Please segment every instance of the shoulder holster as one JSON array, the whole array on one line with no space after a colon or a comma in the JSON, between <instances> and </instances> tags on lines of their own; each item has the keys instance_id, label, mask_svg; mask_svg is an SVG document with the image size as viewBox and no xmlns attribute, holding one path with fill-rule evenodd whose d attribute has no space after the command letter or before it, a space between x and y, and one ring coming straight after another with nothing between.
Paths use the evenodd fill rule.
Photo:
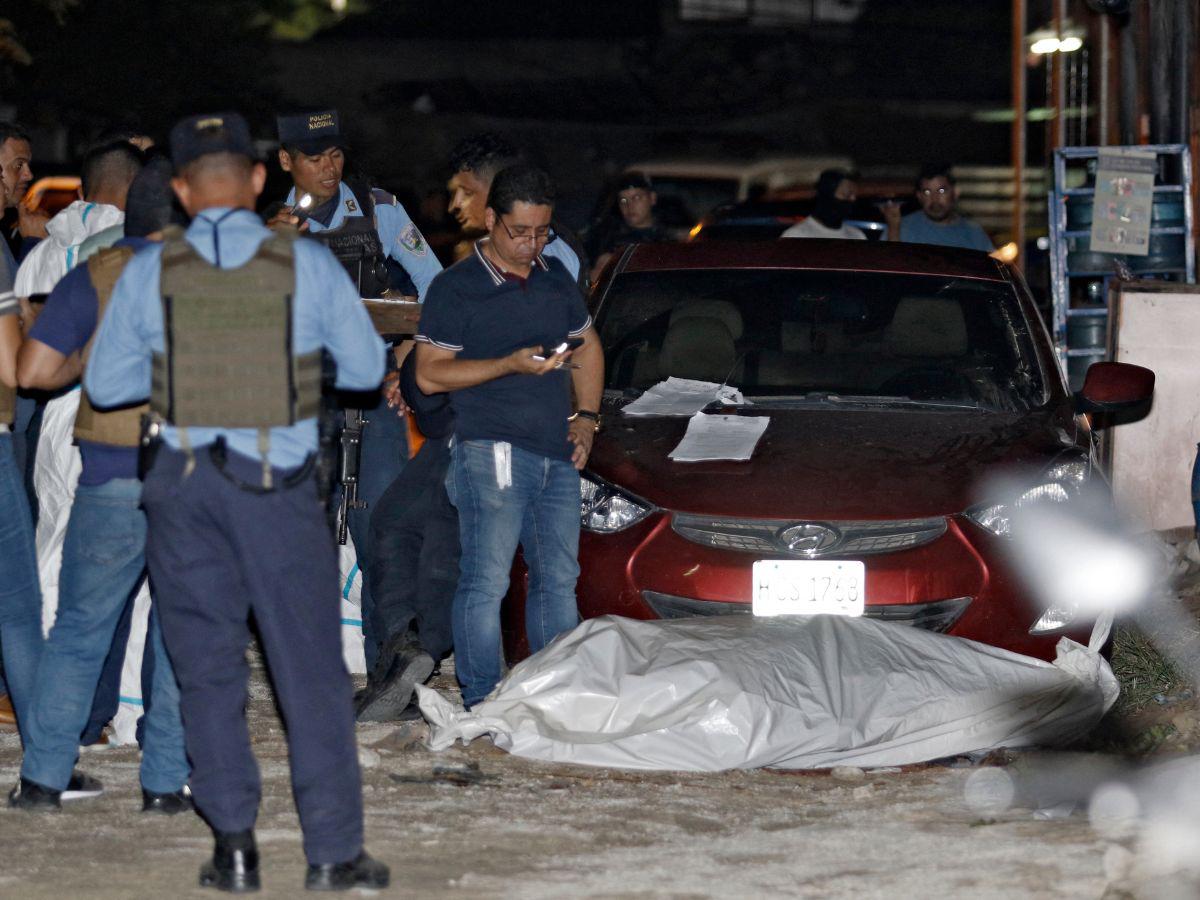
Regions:
<instances>
[{"instance_id":1,"label":"shoulder holster","mask_svg":"<svg viewBox=\"0 0 1200 900\"><path fill-rule=\"evenodd\" d=\"M114 446L132 448L138 446L141 418L150 409L146 403L102 413L94 409L85 391L81 395L74 428L74 439ZM111 298L116 283L134 251L131 247L108 247L91 256L87 261L88 274L98 299L96 322L98 329ZM95 338L95 330L82 351L82 362L86 366Z\"/></svg>"},{"instance_id":2,"label":"shoulder holster","mask_svg":"<svg viewBox=\"0 0 1200 900\"><path fill-rule=\"evenodd\" d=\"M293 345L292 314L295 279L292 238L276 234L263 241L255 255L239 269L222 269L207 262L181 237L164 241L160 282L165 352L152 355L151 409L168 424L179 426L267 429L291 424L317 415L320 397L320 350L296 356Z\"/></svg>"}]
</instances>

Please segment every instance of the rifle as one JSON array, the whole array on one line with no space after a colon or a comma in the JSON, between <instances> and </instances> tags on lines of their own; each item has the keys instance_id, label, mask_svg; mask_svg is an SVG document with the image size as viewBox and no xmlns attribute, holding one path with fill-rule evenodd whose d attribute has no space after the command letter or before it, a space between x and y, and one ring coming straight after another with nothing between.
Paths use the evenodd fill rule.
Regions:
<instances>
[{"instance_id":1,"label":"rifle","mask_svg":"<svg viewBox=\"0 0 1200 900\"><path fill-rule=\"evenodd\" d=\"M366 423L361 409L346 409L345 414L345 424L340 434L338 456L338 481L341 486L341 497L336 516L336 525L339 544L345 545L347 540L348 524L348 514L351 509L366 508L368 504L358 499L358 490L362 435Z\"/></svg>"}]
</instances>

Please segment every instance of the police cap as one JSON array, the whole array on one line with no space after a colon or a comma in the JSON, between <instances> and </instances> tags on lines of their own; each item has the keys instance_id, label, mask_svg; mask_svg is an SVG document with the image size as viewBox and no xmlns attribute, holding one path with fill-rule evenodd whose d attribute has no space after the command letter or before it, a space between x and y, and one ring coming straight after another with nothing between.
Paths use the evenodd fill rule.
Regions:
<instances>
[{"instance_id":1,"label":"police cap","mask_svg":"<svg viewBox=\"0 0 1200 900\"><path fill-rule=\"evenodd\" d=\"M278 136L281 145L307 154L314 155L334 147L345 148L346 144L341 134L338 114L336 110L324 110L309 113L281 116L277 117Z\"/></svg>"},{"instance_id":2,"label":"police cap","mask_svg":"<svg viewBox=\"0 0 1200 900\"><path fill-rule=\"evenodd\" d=\"M232 153L256 160L257 156L247 123L239 113L226 112L191 116L179 122L172 128L169 138L172 161L177 171L201 156L217 153Z\"/></svg>"}]
</instances>

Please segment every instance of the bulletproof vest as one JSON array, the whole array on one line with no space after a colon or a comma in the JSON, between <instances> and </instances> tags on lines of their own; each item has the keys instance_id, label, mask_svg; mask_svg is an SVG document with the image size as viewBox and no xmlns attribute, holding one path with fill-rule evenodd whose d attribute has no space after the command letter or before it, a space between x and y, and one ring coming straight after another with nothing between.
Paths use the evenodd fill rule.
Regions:
<instances>
[{"instance_id":1,"label":"bulletproof vest","mask_svg":"<svg viewBox=\"0 0 1200 900\"><path fill-rule=\"evenodd\" d=\"M74 428L74 438L107 445L133 448L139 444L141 418L149 409L148 403L109 412L99 412L92 405L85 391L81 395ZM90 257L87 262L88 273L98 299L97 316L97 329L107 307L117 280L134 251L131 247L108 247ZM82 361L86 367L95 338L95 331L82 351Z\"/></svg>"},{"instance_id":2,"label":"bulletproof vest","mask_svg":"<svg viewBox=\"0 0 1200 900\"><path fill-rule=\"evenodd\" d=\"M262 242L253 258L237 269L222 269L207 262L184 239L176 237L164 241L160 287L164 328L164 352L152 355L151 409L169 425L259 429L261 439L269 428L285 426L317 415L320 397L321 355L319 350L297 356L293 349L292 314L295 279L292 238L276 234Z\"/></svg>"},{"instance_id":3,"label":"bulletproof vest","mask_svg":"<svg viewBox=\"0 0 1200 900\"><path fill-rule=\"evenodd\" d=\"M370 190L361 190L349 183L362 216L346 216L339 227L318 232L309 232L307 236L326 244L346 270L363 298L381 297L390 286L385 250L379 238L375 222L375 202Z\"/></svg>"}]
</instances>

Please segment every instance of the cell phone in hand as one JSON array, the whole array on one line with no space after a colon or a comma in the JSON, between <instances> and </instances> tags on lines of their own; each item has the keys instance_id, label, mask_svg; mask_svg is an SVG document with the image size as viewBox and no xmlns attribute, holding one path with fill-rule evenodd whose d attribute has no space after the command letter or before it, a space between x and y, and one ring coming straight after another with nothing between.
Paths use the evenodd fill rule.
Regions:
<instances>
[{"instance_id":1,"label":"cell phone in hand","mask_svg":"<svg viewBox=\"0 0 1200 900\"><path fill-rule=\"evenodd\" d=\"M543 345L541 355L536 355L532 358L539 361L544 361L550 357L558 354L577 349L583 345L584 341L582 338L576 338L570 337L565 339L557 345Z\"/></svg>"}]
</instances>

